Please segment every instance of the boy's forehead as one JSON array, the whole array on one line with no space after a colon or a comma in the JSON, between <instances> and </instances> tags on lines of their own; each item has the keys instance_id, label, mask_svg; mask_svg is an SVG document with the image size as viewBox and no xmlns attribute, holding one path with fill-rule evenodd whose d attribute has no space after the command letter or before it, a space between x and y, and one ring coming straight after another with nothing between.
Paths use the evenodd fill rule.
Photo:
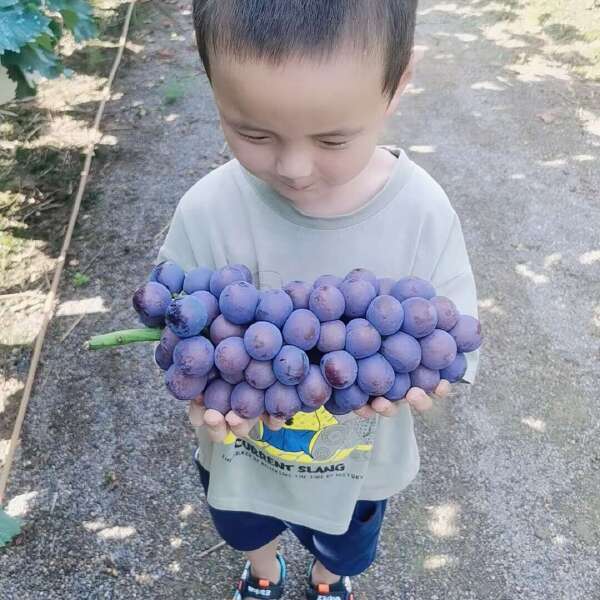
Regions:
<instances>
[{"instance_id":1,"label":"boy's forehead","mask_svg":"<svg viewBox=\"0 0 600 600\"><path fill-rule=\"evenodd\" d=\"M382 92L383 66L375 57L359 58L352 54L337 54L325 61L290 59L279 65L251 59L241 61L225 56L211 61L211 77L216 101L223 116L227 119L270 130L281 128L314 129L314 133L324 132L333 128L364 124L377 118L387 105L387 101Z\"/></svg>"}]
</instances>

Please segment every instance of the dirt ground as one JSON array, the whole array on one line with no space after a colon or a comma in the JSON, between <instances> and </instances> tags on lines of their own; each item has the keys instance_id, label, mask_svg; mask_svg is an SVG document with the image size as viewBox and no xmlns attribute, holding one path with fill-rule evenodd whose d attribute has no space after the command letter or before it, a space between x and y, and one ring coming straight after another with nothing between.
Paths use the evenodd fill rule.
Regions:
<instances>
[{"instance_id":1,"label":"dirt ground","mask_svg":"<svg viewBox=\"0 0 600 600\"><path fill-rule=\"evenodd\" d=\"M406 600L589 600L600 587L600 454L596 440L600 426L597 392L600 368L600 85L595 78L599 7L589 0L578 23L560 21L566 0L544 13L543 3L514 0L453 2L421 1L417 41L425 53L415 79L382 141L400 145L443 185L461 219L476 278L486 340L477 385L416 420L422 467L416 482L390 502L377 563L356 580L358 598ZM137 325L129 298L152 264L177 201L188 186L228 158L208 86L193 46L188 2L143 2L108 110L89 192L81 212L56 315L49 330L8 492L10 513L23 515L26 530L18 542L0 551L0 599L135 598L228 598L243 561L241 554L224 547L198 560L196 555L220 541L210 521L191 460L193 441L182 406L172 401L152 365L149 346L90 354L81 349L84 341L95 333ZM25 257L19 278L2 282L6 291L38 290L0 303L2 375L0 411L0 458L5 448L27 370L29 345L35 334L36 308L48 287L44 275L61 242L61 211L54 213L56 227L43 243L30 233L23 250L40 270L29 274ZM71 109L52 126L87 138L86 122L75 115L94 111L93 91L102 83L93 74L102 53L88 57L88 69L64 87ZM288 598L301 598L308 555L287 535L282 542L291 575ZM49 110L62 116L56 92ZM79 105L76 85L88 86Z\"/></svg>"}]
</instances>

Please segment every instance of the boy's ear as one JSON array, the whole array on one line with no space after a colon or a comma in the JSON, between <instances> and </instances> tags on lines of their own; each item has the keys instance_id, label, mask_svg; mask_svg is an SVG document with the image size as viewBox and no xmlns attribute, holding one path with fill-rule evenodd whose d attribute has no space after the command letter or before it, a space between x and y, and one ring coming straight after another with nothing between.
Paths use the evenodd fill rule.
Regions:
<instances>
[{"instance_id":1,"label":"boy's ear","mask_svg":"<svg viewBox=\"0 0 600 600\"><path fill-rule=\"evenodd\" d=\"M424 53L423 47L419 47L415 46L411 52L411 56L408 64L402 76L392 99L390 102L386 111L386 116L391 115L395 113L401 97L407 86L411 81L414 75L416 65L421 59Z\"/></svg>"}]
</instances>

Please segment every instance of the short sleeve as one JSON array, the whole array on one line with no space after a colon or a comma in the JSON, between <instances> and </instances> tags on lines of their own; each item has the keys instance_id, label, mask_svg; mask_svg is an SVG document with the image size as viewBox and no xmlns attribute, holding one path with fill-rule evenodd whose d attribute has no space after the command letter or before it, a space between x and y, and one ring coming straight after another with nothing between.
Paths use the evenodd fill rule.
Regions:
<instances>
[{"instance_id":1,"label":"short sleeve","mask_svg":"<svg viewBox=\"0 0 600 600\"><path fill-rule=\"evenodd\" d=\"M451 299L456 305L461 314L466 314L478 318L477 297L476 287L459 219L455 216L446 243L432 274L431 281L436 289L438 295L445 296ZM464 382L474 383L477 371L479 359L479 350L466 354L467 362L467 370L463 378Z\"/></svg>"}]
</instances>

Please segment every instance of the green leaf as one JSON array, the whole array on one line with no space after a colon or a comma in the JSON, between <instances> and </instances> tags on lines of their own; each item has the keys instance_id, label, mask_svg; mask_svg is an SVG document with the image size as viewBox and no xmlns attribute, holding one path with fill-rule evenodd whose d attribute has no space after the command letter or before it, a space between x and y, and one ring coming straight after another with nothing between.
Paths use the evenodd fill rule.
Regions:
<instances>
[{"instance_id":1,"label":"green leaf","mask_svg":"<svg viewBox=\"0 0 600 600\"><path fill-rule=\"evenodd\" d=\"M20 6L10 6L7 8L0 8L0 56L6 51L11 51L18 52L21 46L34 39L42 33L52 34L48 27L50 19L44 15L28 8L24 8Z\"/></svg>"},{"instance_id":2,"label":"green leaf","mask_svg":"<svg viewBox=\"0 0 600 600\"><path fill-rule=\"evenodd\" d=\"M0 0L0 8L3 8L15 5L16 4L20 1L18 0Z\"/></svg>"},{"instance_id":3,"label":"green leaf","mask_svg":"<svg viewBox=\"0 0 600 600\"><path fill-rule=\"evenodd\" d=\"M20 69L30 85L35 82L34 74L37 73L45 77L52 78L58 76L62 71L62 67L59 62L57 57L54 53L34 44L25 44L18 53L7 51L2 58L2 63L6 66L12 65Z\"/></svg>"},{"instance_id":4,"label":"green leaf","mask_svg":"<svg viewBox=\"0 0 600 600\"><path fill-rule=\"evenodd\" d=\"M58 11L62 15L65 27L71 31L78 42L93 37L97 34L97 28L93 16L91 7L87 0L47 0L46 4L50 10Z\"/></svg>"}]
</instances>

